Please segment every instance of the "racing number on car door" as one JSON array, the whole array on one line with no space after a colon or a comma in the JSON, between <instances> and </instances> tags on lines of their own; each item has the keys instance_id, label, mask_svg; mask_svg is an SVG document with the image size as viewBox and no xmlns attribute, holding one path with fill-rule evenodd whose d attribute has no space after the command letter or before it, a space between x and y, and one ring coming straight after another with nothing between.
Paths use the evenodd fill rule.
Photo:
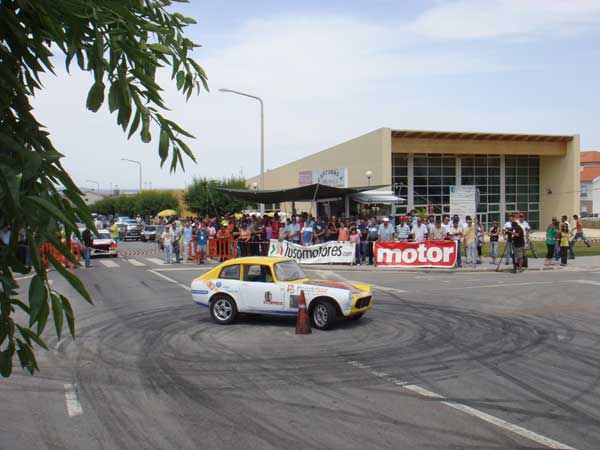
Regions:
<instances>
[{"instance_id":1,"label":"racing number on car door","mask_svg":"<svg viewBox=\"0 0 600 450\"><path fill-rule=\"evenodd\" d=\"M272 274L271 269L268 265L254 264L247 264L243 266L243 279L241 293L245 305L250 309L265 311L274 311L284 309L284 292L283 287L275 283Z\"/></svg>"}]
</instances>

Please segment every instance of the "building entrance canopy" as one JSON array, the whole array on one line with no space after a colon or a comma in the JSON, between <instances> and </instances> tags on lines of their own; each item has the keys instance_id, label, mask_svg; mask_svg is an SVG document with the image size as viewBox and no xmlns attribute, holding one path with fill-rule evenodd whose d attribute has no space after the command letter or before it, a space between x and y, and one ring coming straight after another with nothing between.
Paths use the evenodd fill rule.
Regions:
<instances>
[{"instance_id":1,"label":"building entrance canopy","mask_svg":"<svg viewBox=\"0 0 600 450\"><path fill-rule=\"evenodd\" d=\"M262 203L267 204L276 203L330 200L338 198L342 198L363 192L386 187L385 185L347 188L339 188L317 183L288 189L274 190L250 190L219 188L214 188L237 199L253 203Z\"/></svg>"}]
</instances>

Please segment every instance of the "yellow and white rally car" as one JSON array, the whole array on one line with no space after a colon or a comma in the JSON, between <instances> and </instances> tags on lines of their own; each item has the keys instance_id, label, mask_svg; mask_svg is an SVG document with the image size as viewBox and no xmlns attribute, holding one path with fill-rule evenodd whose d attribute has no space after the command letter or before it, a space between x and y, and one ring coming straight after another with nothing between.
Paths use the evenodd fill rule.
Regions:
<instances>
[{"instance_id":1,"label":"yellow and white rally car","mask_svg":"<svg viewBox=\"0 0 600 450\"><path fill-rule=\"evenodd\" d=\"M296 260L276 257L246 257L229 260L193 280L191 290L194 301L201 306L208 307L212 318L217 324L231 324L240 313L283 315L298 315L298 301L301 291L304 291L308 310L313 326L319 329L328 329L339 319L359 319L372 305L372 294L368 285L325 280L309 280Z\"/></svg>"}]
</instances>

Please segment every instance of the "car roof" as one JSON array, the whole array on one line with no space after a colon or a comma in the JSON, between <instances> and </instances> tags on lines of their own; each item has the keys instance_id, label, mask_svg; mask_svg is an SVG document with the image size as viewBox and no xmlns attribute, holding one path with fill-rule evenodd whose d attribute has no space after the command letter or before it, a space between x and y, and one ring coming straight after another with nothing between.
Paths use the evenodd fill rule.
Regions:
<instances>
[{"instance_id":1,"label":"car roof","mask_svg":"<svg viewBox=\"0 0 600 450\"><path fill-rule=\"evenodd\" d=\"M291 258L272 257L264 256L265 257L258 256L254 256L252 257L243 257L232 259L223 263L223 265L230 265L243 263L244 264L267 264L271 265L279 262L288 261L296 261Z\"/></svg>"}]
</instances>

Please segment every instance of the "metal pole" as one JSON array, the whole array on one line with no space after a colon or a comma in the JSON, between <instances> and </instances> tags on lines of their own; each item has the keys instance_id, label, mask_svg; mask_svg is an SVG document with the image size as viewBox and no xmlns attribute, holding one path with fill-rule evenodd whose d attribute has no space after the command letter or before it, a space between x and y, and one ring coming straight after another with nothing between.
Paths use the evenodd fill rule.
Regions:
<instances>
[{"instance_id":1,"label":"metal pole","mask_svg":"<svg viewBox=\"0 0 600 450\"><path fill-rule=\"evenodd\" d=\"M252 98L259 101L260 105L261 133L261 143L260 166L260 171L259 184L260 190L265 190L264 175L264 106L263 101L260 97L238 91L224 88L220 88L219 91L228 93L232 93L247 97ZM265 212L265 205L261 203L260 206L261 216L263 216Z\"/></svg>"},{"instance_id":2,"label":"metal pole","mask_svg":"<svg viewBox=\"0 0 600 450\"><path fill-rule=\"evenodd\" d=\"M126 161L138 164L139 168L139 190L141 193L142 189L142 164L140 161L128 159L126 158L121 158L122 161Z\"/></svg>"},{"instance_id":3,"label":"metal pole","mask_svg":"<svg viewBox=\"0 0 600 450\"><path fill-rule=\"evenodd\" d=\"M260 189L263 190L265 189L264 170L264 108L262 99L259 98L261 113L261 144L260 167ZM261 218L265 213L265 207L264 203L261 203L260 206L261 214Z\"/></svg>"}]
</instances>

